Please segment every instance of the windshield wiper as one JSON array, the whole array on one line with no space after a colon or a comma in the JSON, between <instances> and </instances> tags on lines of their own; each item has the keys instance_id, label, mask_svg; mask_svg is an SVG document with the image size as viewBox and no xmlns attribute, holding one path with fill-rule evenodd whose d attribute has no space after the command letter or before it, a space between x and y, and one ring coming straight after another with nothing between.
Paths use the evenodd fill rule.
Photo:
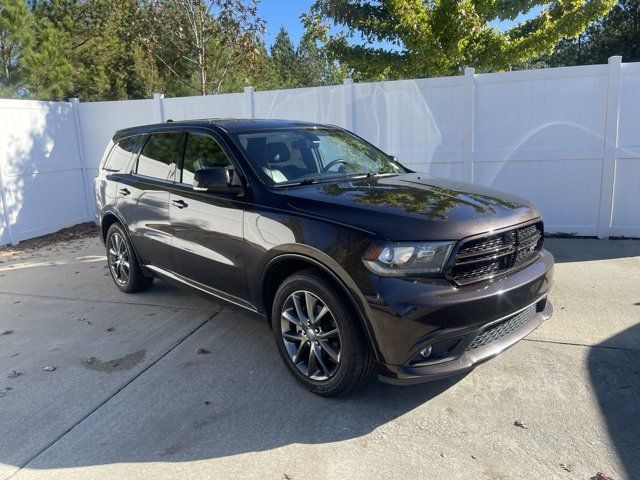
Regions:
<instances>
[{"instance_id":1,"label":"windshield wiper","mask_svg":"<svg viewBox=\"0 0 640 480\"><path fill-rule=\"evenodd\" d=\"M277 184L276 186L279 187L286 187L293 186L308 185L319 182L319 180L315 178L308 178L298 181L285 182Z\"/></svg>"},{"instance_id":2,"label":"windshield wiper","mask_svg":"<svg viewBox=\"0 0 640 480\"><path fill-rule=\"evenodd\" d=\"M316 182L320 181L314 178L306 178L308 179L304 179L300 182L298 183L301 185L309 185L314 183L318 183Z\"/></svg>"},{"instance_id":3,"label":"windshield wiper","mask_svg":"<svg viewBox=\"0 0 640 480\"><path fill-rule=\"evenodd\" d=\"M341 175L322 178L306 178L299 181L293 181L279 184L276 186L280 187L301 186L319 183L335 181L345 181L366 178L372 178L378 176L393 175L397 175L397 173L390 173L369 172L365 173L360 173L348 175Z\"/></svg>"}]
</instances>

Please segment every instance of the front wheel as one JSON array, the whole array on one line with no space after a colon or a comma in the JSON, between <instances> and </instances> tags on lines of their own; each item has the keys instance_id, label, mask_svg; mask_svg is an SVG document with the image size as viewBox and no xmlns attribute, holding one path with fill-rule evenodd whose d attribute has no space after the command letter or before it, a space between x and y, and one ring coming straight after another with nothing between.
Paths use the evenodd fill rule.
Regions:
<instances>
[{"instance_id":1,"label":"front wheel","mask_svg":"<svg viewBox=\"0 0 640 480\"><path fill-rule=\"evenodd\" d=\"M122 291L127 293L131 293L147 289L153 283L153 278L145 276L142 272L138 261L131 244L122 226L115 222L108 230L106 240L106 250L108 266L113 280L117 287Z\"/></svg>"},{"instance_id":2,"label":"front wheel","mask_svg":"<svg viewBox=\"0 0 640 480\"><path fill-rule=\"evenodd\" d=\"M275 296L272 314L272 324L278 349L291 374L304 388L323 396L335 396L346 392L365 382L373 370L373 360L358 319L354 317L352 310L333 286L314 270L306 270L288 277L279 288Z\"/></svg>"}]
</instances>

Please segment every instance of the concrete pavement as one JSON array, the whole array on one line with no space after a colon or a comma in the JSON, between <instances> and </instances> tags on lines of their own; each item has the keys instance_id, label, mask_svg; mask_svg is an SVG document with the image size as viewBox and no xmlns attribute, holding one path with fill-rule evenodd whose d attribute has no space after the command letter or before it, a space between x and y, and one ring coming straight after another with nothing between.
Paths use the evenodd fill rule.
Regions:
<instances>
[{"instance_id":1,"label":"concrete pavement","mask_svg":"<svg viewBox=\"0 0 640 480\"><path fill-rule=\"evenodd\" d=\"M276 352L270 330L259 321L156 281L148 293L123 295L111 283L98 239L84 239L0 259L0 478L274 478L314 479L327 478L592 478L599 470L615 478L640 478L640 241L549 239L546 246L558 257L552 300L556 308L554 318L516 346L462 378L408 387L393 387L373 381L347 398L321 399L299 388L289 377ZM197 354L200 347L211 353Z\"/></svg>"}]
</instances>

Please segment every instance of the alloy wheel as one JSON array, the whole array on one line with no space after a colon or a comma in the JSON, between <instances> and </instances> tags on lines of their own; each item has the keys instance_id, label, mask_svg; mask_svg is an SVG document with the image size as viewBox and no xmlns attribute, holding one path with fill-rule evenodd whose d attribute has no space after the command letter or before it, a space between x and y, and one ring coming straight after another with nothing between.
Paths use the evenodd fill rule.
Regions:
<instances>
[{"instance_id":1,"label":"alloy wheel","mask_svg":"<svg viewBox=\"0 0 640 480\"><path fill-rule=\"evenodd\" d=\"M116 231L110 238L108 254L109 259L108 260L110 270L115 281L120 285L124 285L128 282L130 274L130 254L129 249L124 239L120 233Z\"/></svg>"},{"instance_id":2,"label":"alloy wheel","mask_svg":"<svg viewBox=\"0 0 640 480\"><path fill-rule=\"evenodd\" d=\"M281 315L281 326L282 338L287 352L291 361L302 374L311 379L318 381L328 380L335 374L340 364L341 356L341 341L339 329L334 317L329 308L318 296L308 291L300 290L291 294L284 303Z\"/></svg>"}]
</instances>

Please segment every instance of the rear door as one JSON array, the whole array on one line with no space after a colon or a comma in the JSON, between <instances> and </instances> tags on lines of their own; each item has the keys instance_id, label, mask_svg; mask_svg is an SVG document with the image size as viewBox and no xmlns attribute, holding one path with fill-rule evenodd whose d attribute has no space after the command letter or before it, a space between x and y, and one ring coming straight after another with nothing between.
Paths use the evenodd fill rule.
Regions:
<instances>
[{"instance_id":1,"label":"rear door","mask_svg":"<svg viewBox=\"0 0 640 480\"><path fill-rule=\"evenodd\" d=\"M118 209L127 224L134 244L143 264L153 265L166 270L172 270L171 241L171 233L169 215L169 202L170 192L181 155L184 139L183 131L150 132L130 174L121 177L118 187Z\"/></svg>"},{"instance_id":2,"label":"rear door","mask_svg":"<svg viewBox=\"0 0 640 480\"><path fill-rule=\"evenodd\" d=\"M120 176L128 174L128 169L133 158L138 152L145 136L139 135L132 136L121 138L114 143L110 142L100 166L98 174L94 180L94 190L96 205L96 213L99 219L99 217L105 207L116 205L118 192L118 184Z\"/></svg>"},{"instance_id":3,"label":"rear door","mask_svg":"<svg viewBox=\"0 0 640 480\"><path fill-rule=\"evenodd\" d=\"M173 255L175 272L238 304L245 305L246 301L240 299L246 296L246 279L243 232L243 217L246 204L242 198L232 194L193 191L193 182L195 171L212 167L225 167L230 170L235 181L240 182L235 166L227 153L222 146L220 139L206 131L191 130L186 133L183 167L177 172L175 186L170 198L170 215L173 234Z\"/></svg>"}]
</instances>

